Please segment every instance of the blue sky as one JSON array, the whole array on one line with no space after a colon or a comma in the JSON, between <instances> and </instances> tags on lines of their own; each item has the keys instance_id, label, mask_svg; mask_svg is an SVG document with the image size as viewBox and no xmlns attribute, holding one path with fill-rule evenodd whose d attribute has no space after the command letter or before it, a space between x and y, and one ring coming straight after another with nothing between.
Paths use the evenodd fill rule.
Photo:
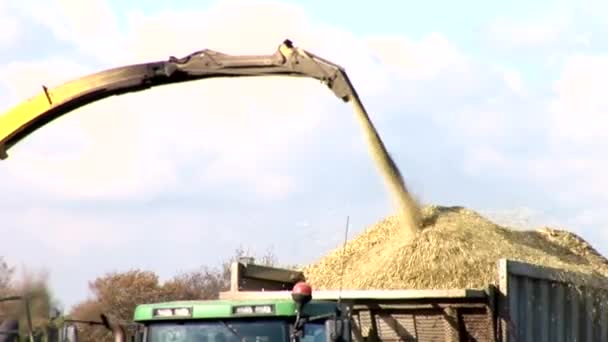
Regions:
<instances>
[{"instance_id":1,"label":"blue sky","mask_svg":"<svg viewBox=\"0 0 608 342\"><path fill-rule=\"evenodd\" d=\"M608 141L607 101L602 93L608 75L605 6L601 1L516 1L490 4L482 1L370 2L323 1L243 2L182 1L177 5L161 1L11 1L0 3L0 102L5 109L37 93L43 83L51 86L99 69L184 55L205 48L231 53L272 53L284 37L345 67L413 192L426 203L467 206L501 221L527 226L547 225L567 228L588 240L603 253L608 253L605 212L608 164L602 152ZM178 85L104 100L68 115L43 128L12 150L9 159L0 164L0 210L4 247L0 254L19 266L47 270L56 295L67 307L87 297L87 282L106 272L139 267L154 270L164 278L201 265L217 265L241 245L262 253L269 247L286 263L310 263L341 243L346 215L351 217L351 235L392 212L386 190L371 161L349 106L337 100L327 89L310 80L267 79L263 80L217 80Z\"/></svg>"}]
</instances>

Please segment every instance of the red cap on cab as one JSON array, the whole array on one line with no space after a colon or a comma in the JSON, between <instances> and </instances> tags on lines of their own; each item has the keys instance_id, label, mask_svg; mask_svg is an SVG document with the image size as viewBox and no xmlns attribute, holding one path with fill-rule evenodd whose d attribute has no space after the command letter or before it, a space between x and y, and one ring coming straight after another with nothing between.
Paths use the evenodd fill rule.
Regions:
<instances>
[{"instance_id":1,"label":"red cap on cab","mask_svg":"<svg viewBox=\"0 0 608 342\"><path fill-rule=\"evenodd\" d=\"M312 289L310 285L309 285L305 282L297 282L299 283L295 284L292 290L292 298L298 303L302 305L303 305L309 302L312 298Z\"/></svg>"},{"instance_id":2,"label":"red cap on cab","mask_svg":"<svg viewBox=\"0 0 608 342\"><path fill-rule=\"evenodd\" d=\"M305 282L298 282L293 288L292 292L295 294L299 294L307 296L310 296L312 293L312 289L310 285Z\"/></svg>"}]
</instances>

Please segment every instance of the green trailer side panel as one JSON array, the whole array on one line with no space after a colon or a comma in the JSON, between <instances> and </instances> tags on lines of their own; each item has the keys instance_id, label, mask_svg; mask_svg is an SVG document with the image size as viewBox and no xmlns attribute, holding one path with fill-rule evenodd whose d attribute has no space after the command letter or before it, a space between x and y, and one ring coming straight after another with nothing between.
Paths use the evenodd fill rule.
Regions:
<instances>
[{"instance_id":1,"label":"green trailer side panel","mask_svg":"<svg viewBox=\"0 0 608 342\"><path fill-rule=\"evenodd\" d=\"M143 304L136 307L134 315L134 320L138 322L160 320L208 319L219 319L250 317L284 317L295 316L296 306L294 300L283 299L278 300L219 300L197 301L180 301L150 304ZM336 309L337 304L333 302L317 301L313 301L304 306L304 314L313 316L332 312ZM247 306L249 305L274 305L276 311L272 314L233 314L233 306ZM152 310L162 308L187 308L192 308L192 317L163 317L155 318Z\"/></svg>"}]
</instances>

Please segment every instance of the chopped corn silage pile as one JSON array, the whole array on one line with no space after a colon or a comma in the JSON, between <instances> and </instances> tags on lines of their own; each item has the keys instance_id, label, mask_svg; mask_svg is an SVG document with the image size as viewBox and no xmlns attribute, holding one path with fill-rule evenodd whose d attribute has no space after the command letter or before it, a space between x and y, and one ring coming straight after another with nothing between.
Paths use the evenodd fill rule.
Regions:
<instances>
[{"instance_id":1,"label":"chopped corn silage pile","mask_svg":"<svg viewBox=\"0 0 608 342\"><path fill-rule=\"evenodd\" d=\"M429 206L422 209L423 231L412 240L401 240L401 229L397 215L389 217L370 227L357 237L348 242L345 249L338 248L319 261L302 269L314 289L429 289L484 288L497 282L497 260L503 258L604 277L608 276L608 261L583 240L574 234L565 231L546 228L524 231L497 225L475 212L461 207L447 207Z\"/></svg>"}]
</instances>

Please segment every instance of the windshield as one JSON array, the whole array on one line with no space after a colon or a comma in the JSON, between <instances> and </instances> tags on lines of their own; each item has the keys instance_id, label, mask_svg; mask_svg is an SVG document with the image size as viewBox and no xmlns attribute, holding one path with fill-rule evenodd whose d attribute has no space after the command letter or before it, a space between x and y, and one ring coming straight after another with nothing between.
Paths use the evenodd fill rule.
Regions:
<instances>
[{"instance_id":1,"label":"windshield","mask_svg":"<svg viewBox=\"0 0 608 342\"><path fill-rule=\"evenodd\" d=\"M153 324L148 327L147 342L237 342L241 341L250 342L279 342L288 341L288 323L284 321L206 321L194 321L192 322L185 322L173 323L175 322Z\"/></svg>"},{"instance_id":2,"label":"windshield","mask_svg":"<svg viewBox=\"0 0 608 342\"><path fill-rule=\"evenodd\" d=\"M302 336L300 342L325 342L325 327L324 323L308 323L304 325L304 331Z\"/></svg>"},{"instance_id":3,"label":"windshield","mask_svg":"<svg viewBox=\"0 0 608 342\"><path fill-rule=\"evenodd\" d=\"M155 323L148 326L146 342L238 342L242 341L247 342L289 342L289 329L290 325L285 321L270 320L240 321L228 320L226 321L204 321ZM325 328L323 323L309 323L304 326L304 331L300 342L320 342L325 341Z\"/></svg>"}]
</instances>

